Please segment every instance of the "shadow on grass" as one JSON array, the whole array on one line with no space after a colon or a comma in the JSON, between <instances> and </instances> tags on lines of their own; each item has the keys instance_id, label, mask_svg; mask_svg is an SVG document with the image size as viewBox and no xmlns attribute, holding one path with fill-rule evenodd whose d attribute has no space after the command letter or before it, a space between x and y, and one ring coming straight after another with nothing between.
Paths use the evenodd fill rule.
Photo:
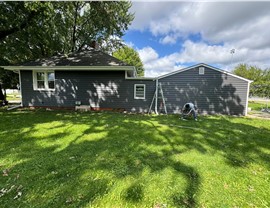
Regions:
<instances>
[{"instance_id":1,"label":"shadow on grass","mask_svg":"<svg viewBox=\"0 0 270 208\"><path fill-rule=\"evenodd\" d=\"M255 161L261 163L269 164L270 158L261 148L270 149L270 138L264 135L270 135L269 129L243 124L233 123L233 119L206 117L204 122L197 123L193 122L187 123L193 127L199 128L198 132L205 137L200 139L196 138L196 131L174 127L161 129L160 124L179 124L177 116L157 117L152 117L140 115L129 115L114 113L91 113L30 111L30 112L6 112L1 114L1 125L0 129L1 147L0 157L4 159L0 169L10 168L10 174L6 177L0 177L0 182L7 188L13 185L17 187L1 198L5 207L26 207L30 206L49 207L60 207L66 205L73 207L82 207L90 204L113 190L114 181L128 177L139 177L146 168L154 173L170 168L182 175L187 183L185 189L171 194L171 201L174 207L194 207L198 205L197 196L201 181L200 176L196 168L177 160L173 159L174 155L193 150L197 151L201 154L205 154L211 151L224 153L224 158L229 165L236 167L243 167L249 163ZM122 200L135 205L143 200L145 195L143 183L132 183L127 189L122 191ZM12 200L20 185L22 185L24 195L18 200ZM46 128L46 124L51 124L49 129L39 129ZM97 138L94 137L101 133L105 135ZM84 126L76 132L76 127ZM13 164L7 168L5 164ZM152 146L156 147L154 149L148 148ZM58 122L54 126L52 122Z\"/></svg>"}]
</instances>

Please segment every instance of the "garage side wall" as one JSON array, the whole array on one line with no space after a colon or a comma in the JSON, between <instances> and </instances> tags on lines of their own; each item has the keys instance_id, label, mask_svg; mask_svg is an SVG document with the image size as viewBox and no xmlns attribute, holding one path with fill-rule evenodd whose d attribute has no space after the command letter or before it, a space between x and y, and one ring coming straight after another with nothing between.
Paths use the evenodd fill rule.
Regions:
<instances>
[{"instance_id":1,"label":"garage side wall","mask_svg":"<svg viewBox=\"0 0 270 208\"><path fill-rule=\"evenodd\" d=\"M245 115L248 89L248 82L238 78L212 69L204 66L204 74L199 74L199 66L185 71L181 72L159 79L159 81L162 85L168 113L180 113L181 110L184 104L188 102L193 102L198 108L199 113L206 114L216 114L239 115Z\"/></svg>"}]
</instances>

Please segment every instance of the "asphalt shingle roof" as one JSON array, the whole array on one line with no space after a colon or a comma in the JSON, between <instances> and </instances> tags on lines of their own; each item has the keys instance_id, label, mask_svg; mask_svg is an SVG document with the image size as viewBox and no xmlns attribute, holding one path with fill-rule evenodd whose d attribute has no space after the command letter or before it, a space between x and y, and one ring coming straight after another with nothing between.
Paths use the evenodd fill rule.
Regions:
<instances>
[{"instance_id":1,"label":"asphalt shingle roof","mask_svg":"<svg viewBox=\"0 0 270 208\"><path fill-rule=\"evenodd\" d=\"M51 67L56 66L131 66L109 55L98 50L92 49L89 50L81 51L82 52L77 52L66 55L58 55L48 58L44 58L23 64L22 66L42 66L46 67L47 66Z\"/></svg>"}]
</instances>

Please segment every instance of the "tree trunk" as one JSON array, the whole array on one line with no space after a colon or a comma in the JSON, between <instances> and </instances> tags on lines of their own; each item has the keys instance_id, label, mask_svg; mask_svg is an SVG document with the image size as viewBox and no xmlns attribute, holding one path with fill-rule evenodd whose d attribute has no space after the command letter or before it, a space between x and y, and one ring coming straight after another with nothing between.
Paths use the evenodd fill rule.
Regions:
<instances>
[{"instance_id":1,"label":"tree trunk","mask_svg":"<svg viewBox=\"0 0 270 208\"><path fill-rule=\"evenodd\" d=\"M0 105L5 105L9 102L6 100L6 91L5 89L3 94L2 86L0 83L0 101L1 101Z\"/></svg>"}]
</instances>

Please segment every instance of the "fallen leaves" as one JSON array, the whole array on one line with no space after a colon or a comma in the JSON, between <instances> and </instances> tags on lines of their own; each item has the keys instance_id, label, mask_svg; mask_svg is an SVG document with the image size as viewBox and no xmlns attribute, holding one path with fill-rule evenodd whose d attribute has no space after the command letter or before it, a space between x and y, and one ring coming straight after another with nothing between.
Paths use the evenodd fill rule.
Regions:
<instances>
[{"instance_id":1,"label":"fallen leaves","mask_svg":"<svg viewBox=\"0 0 270 208\"><path fill-rule=\"evenodd\" d=\"M3 175L4 176L8 176L8 175L10 171L10 169L5 169L2 171Z\"/></svg>"},{"instance_id":2,"label":"fallen leaves","mask_svg":"<svg viewBox=\"0 0 270 208\"><path fill-rule=\"evenodd\" d=\"M13 185L8 189L4 188L3 187L0 191L0 197L1 197L8 193L16 187Z\"/></svg>"},{"instance_id":3,"label":"fallen leaves","mask_svg":"<svg viewBox=\"0 0 270 208\"><path fill-rule=\"evenodd\" d=\"M13 198L14 200L20 198L22 195L22 190L23 186L21 185L16 185L12 184L14 185L8 185L8 188L4 188L0 189L0 197L2 197L6 195L11 192L14 192L15 189L15 194L16 194ZM11 175L10 174L11 170L10 168L8 169L9 168L2 170L2 175L5 177L13 176ZM14 182L18 180L20 176L20 174L16 174L14 180L13 180ZM13 175L14 177L14 174Z\"/></svg>"},{"instance_id":4,"label":"fallen leaves","mask_svg":"<svg viewBox=\"0 0 270 208\"><path fill-rule=\"evenodd\" d=\"M14 185L12 185L8 188L2 188L0 191L0 197L2 197L7 194L16 189L15 194L16 193L15 197L13 197L14 200L20 198L22 195L22 190L23 186L21 185L20 185L16 188L16 186Z\"/></svg>"},{"instance_id":5,"label":"fallen leaves","mask_svg":"<svg viewBox=\"0 0 270 208\"><path fill-rule=\"evenodd\" d=\"M12 199L17 199L21 197L22 196L22 192L20 190L18 193L17 191L17 195Z\"/></svg>"}]
</instances>

